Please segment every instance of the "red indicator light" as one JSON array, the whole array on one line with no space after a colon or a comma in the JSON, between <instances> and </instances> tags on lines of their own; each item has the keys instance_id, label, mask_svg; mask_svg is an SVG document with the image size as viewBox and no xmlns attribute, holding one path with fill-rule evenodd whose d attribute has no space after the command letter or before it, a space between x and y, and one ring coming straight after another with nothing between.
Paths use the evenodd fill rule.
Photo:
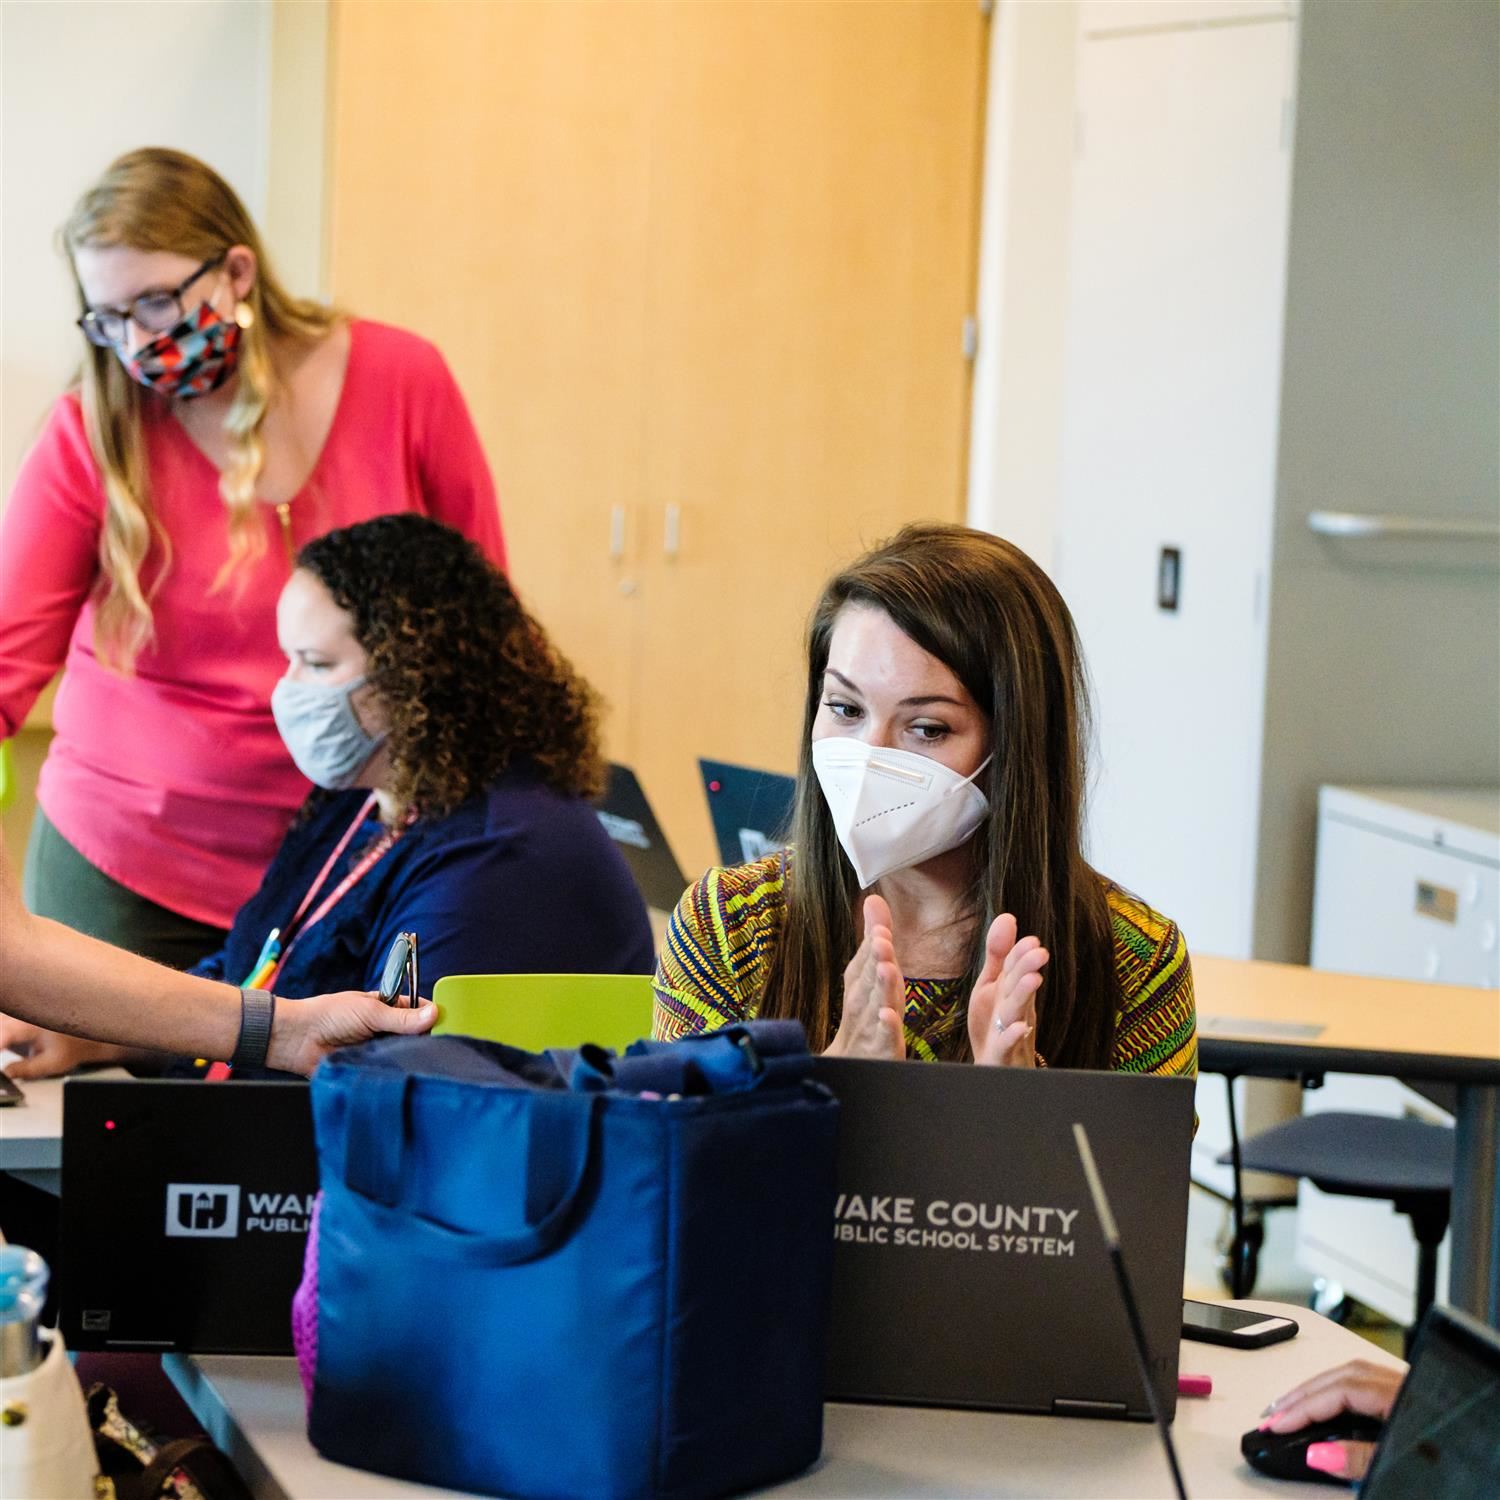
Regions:
<instances>
[{"instance_id":1,"label":"red indicator light","mask_svg":"<svg viewBox=\"0 0 1500 1500\"><path fill-rule=\"evenodd\" d=\"M112 1118L104 1122L106 1131L113 1131L116 1127L116 1123Z\"/></svg>"},{"instance_id":2,"label":"red indicator light","mask_svg":"<svg viewBox=\"0 0 1500 1500\"><path fill-rule=\"evenodd\" d=\"M716 793L721 790L721 783L717 780L713 780L709 782L709 791Z\"/></svg>"}]
</instances>

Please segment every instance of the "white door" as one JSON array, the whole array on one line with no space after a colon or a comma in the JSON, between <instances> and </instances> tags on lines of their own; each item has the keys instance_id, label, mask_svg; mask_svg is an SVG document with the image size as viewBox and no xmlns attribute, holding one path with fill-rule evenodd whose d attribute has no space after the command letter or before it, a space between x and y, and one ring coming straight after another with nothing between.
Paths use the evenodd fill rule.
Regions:
<instances>
[{"instance_id":1,"label":"white door","mask_svg":"<svg viewBox=\"0 0 1500 1500\"><path fill-rule=\"evenodd\" d=\"M1079 69L1079 142L1074 195L1059 557L1061 586L1078 622L1095 687L1099 746L1090 845L1095 864L1180 923L1193 949L1249 957L1265 645L1262 613L1273 497L1290 165L1290 102L1294 73L1294 27L1283 14L1224 28L1135 29L1094 25L1110 7L1084 6ZM1180 552L1179 608L1158 608L1158 563L1164 546Z\"/></svg>"}]
</instances>

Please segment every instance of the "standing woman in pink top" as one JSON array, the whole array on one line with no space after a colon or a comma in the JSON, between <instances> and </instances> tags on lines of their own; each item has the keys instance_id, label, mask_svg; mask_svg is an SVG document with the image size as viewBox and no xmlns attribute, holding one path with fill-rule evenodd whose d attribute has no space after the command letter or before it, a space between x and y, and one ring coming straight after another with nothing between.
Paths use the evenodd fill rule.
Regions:
<instances>
[{"instance_id":1,"label":"standing woman in pink top","mask_svg":"<svg viewBox=\"0 0 1500 1500\"><path fill-rule=\"evenodd\" d=\"M327 531L382 514L417 510L464 532L501 566L504 554L493 483L463 398L437 349L419 337L290 296L275 278L254 225L233 190L205 164L177 151L144 148L119 158L80 200L62 231L78 289L85 356L78 384L59 399L23 465L0 527L0 740L14 734L45 684L65 665L26 863L25 892L32 911L180 968L218 948L234 913L252 893L309 786L286 753L270 712L271 690L285 666L277 645L275 607L298 547Z\"/></svg>"}]
</instances>

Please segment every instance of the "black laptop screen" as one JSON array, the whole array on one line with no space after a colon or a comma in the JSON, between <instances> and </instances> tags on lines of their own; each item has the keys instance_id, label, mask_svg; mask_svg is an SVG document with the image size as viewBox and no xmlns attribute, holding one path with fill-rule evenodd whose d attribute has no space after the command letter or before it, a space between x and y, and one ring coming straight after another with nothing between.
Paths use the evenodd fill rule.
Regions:
<instances>
[{"instance_id":1,"label":"black laptop screen","mask_svg":"<svg viewBox=\"0 0 1500 1500\"><path fill-rule=\"evenodd\" d=\"M1385 1431L1361 1494L1365 1500L1396 1500L1400 1497L1500 1496L1500 1337L1434 1309L1425 1325L1413 1365Z\"/></svg>"}]
</instances>

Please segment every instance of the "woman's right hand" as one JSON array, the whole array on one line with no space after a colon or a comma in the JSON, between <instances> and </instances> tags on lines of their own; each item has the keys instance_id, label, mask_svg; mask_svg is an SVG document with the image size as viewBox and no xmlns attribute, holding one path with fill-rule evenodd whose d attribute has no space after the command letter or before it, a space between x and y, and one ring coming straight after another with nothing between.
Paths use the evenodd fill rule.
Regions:
<instances>
[{"instance_id":1,"label":"woman's right hand","mask_svg":"<svg viewBox=\"0 0 1500 1500\"><path fill-rule=\"evenodd\" d=\"M1389 1417L1407 1370L1360 1359L1323 1372L1274 1400L1266 1412L1259 1429L1281 1433L1296 1431L1312 1423L1326 1421L1348 1411L1383 1420ZM1339 1477L1355 1480L1364 1477L1372 1459L1375 1444L1347 1441L1312 1444L1304 1461L1310 1466Z\"/></svg>"},{"instance_id":2,"label":"woman's right hand","mask_svg":"<svg viewBox=\"0 0 1500 1500\"><path fill-rule=\"evenodd\" d=\"M906 986L895 956L889 907L883 898L872 894L863 902L864 938L844 974L843 1003L838 1030L825 1055L901 1060L906 1056L903 1025Z\"/></svg>"},{"instance_id":3,"label":"woman's right hand","mask_svg":"<svg viewBox=\"0 0 1500 1500\"><path fill-rule=\"evenodd\" d=\"M385 1005L375 992L341 992L302 1000L277 999L266 1064L271 1069L310 1075L325 1056L338 1048L353 1045L390 1033L413 1035L428 1032L437 1020L437 1007L426 999L415 1009Z\"/></svg>"}]
</instances>

